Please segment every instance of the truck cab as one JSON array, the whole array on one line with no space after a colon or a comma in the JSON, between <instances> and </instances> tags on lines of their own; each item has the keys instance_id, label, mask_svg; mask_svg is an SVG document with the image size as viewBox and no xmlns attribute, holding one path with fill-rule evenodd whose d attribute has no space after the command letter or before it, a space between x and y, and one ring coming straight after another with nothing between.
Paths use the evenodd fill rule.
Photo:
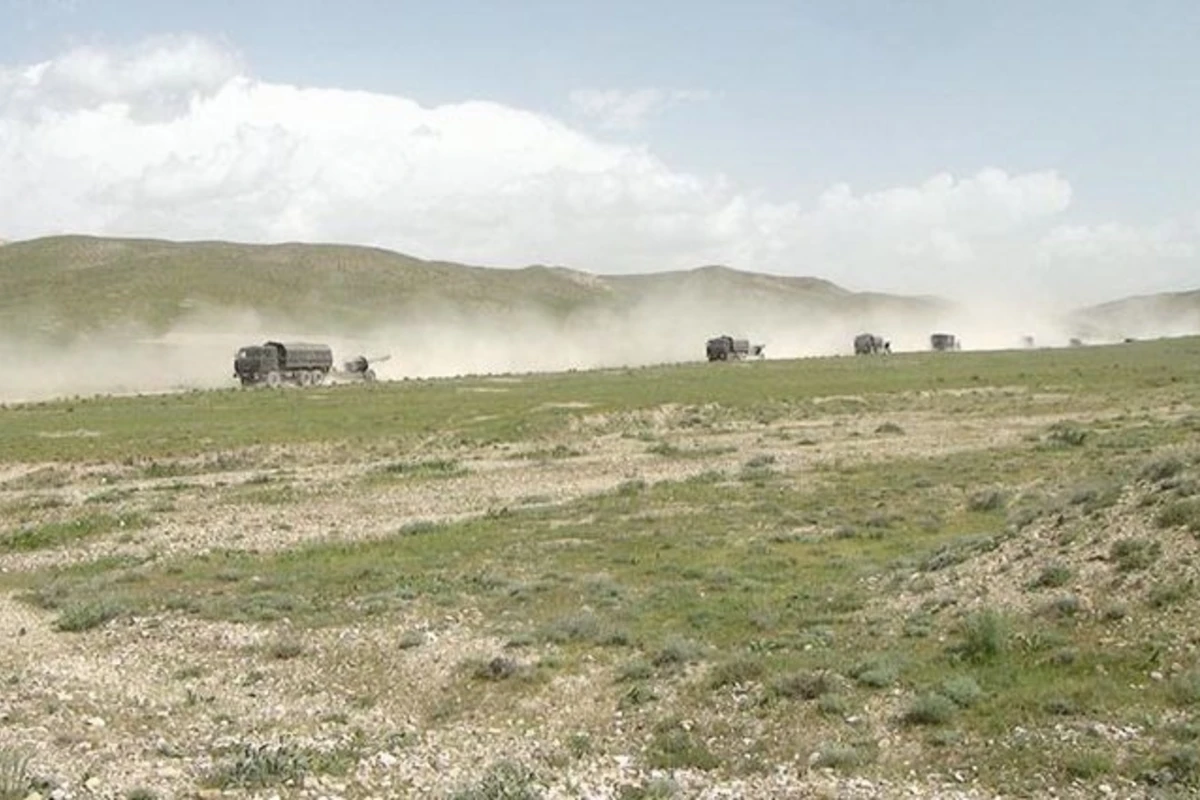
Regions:
<instances>
[{"instance_id":1,"label":"truck cab","mask_svg":"<svg viewBox=\"0 0 1200 800\"><path fill-rule=\"evenodd\" d=\"M266 379L267 374L280 371L279 353L277 348L268 346L255 345L241 348L235 357L234 370L235 377L239 378L243 386L260 382Z\"/></svg>"}]
</instances>

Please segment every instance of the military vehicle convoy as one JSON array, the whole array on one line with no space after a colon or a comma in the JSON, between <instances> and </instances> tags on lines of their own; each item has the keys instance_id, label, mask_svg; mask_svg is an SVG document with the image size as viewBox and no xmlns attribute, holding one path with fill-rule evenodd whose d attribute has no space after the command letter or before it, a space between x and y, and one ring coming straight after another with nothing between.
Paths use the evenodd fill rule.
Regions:
<instances>
[{"instance_id":1,"label":"military vehicle convoy","mask_svg":"<svg viewBox=\"0 0 1200 800\"><path fill-rule=\"evenodd\" d=\"M740 360L751 357L763 358L765 346L761 344L751 345L748 339L736 339L728 335L724 335L707 340L706 346L706 355L709 362L719 361Z\"/></svg>"},{"instance_id":2,"label":"military vehicle convoy","mask_svg":"<svg viewBox=\"0 0 1200 800\"><path fill-rule=\"evenodd\" d=\"M369 359L361 355L343 363L340 370L334 369L333 351L328 345L299 342L268 341L261 345L252 345L240 348L234 360L234 376L244 386L264 385L274 387L289 384L302 386L319 385L328 379L372 382L377 378L371 363L386 361L390 356Z\"/></svg>"}]
</instances>

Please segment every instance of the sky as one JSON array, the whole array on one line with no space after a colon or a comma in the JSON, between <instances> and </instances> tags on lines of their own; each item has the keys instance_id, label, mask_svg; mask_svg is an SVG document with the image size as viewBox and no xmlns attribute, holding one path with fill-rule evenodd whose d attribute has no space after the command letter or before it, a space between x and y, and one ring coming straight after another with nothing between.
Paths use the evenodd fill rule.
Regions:
<instances>
[{"instance_id":1,"label":"sky","mask_svg":"<svg viewBox=\"0 0 1200 800\"><path fill-rule=\"evenodd\" d=\"M1151 292L1200 288L1200 16L1195 0L821 1L509 0L375 1L247 0L0 0L0 240L72 233L259 242L320 241L382 246L420 257L502 267L552 263L598 273L647 272L719 264L757 272L824 277L850 289L1071 305Z\"/></svg>"}]
</instances>

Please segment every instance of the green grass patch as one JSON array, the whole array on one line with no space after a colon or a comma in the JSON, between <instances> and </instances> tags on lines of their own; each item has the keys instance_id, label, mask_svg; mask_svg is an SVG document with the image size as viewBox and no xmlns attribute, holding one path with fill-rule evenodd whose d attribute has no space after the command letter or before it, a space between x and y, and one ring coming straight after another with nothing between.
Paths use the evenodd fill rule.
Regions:
<instances>
[{"instance_id":1,"label":"green grass patch","mask_svg":"<svg viewBox=\"0 0 1200 800\"><path fill-rule=\"evenodd\" d=\"M138 512L117 514L90 514L67 521L45 523L35 526L19 528L0 535L0 552L23 552L63 547L118 531L130 532L148 527L151 523L150 518Z\"/></svg>"}]
</instances>

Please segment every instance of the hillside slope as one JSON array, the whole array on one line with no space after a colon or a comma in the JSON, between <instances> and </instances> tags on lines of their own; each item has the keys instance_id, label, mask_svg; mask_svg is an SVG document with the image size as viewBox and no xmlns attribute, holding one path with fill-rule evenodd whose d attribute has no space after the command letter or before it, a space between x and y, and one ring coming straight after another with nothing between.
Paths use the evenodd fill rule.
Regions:
<instances>
[{"instance_id":1,"label":"hillside slope","mask_svg":"<svg viewBox=\"0 0 1200 800\"><path fill-rule=\"evenodd\" d=\"M1070 324L1080 335L1092 339L1119 340L1123 338L1145 338L1168 335L1186 335L1200 332L1200 289L1189 291L1163 293L1130 297L1077 310L1070 317Z\"/></svg>"},{"instance_id":2,"label":"hillside slope","mask_svg":"<svg viewBox=\"0 0 1200 800\"><path fill-rule=\"evenodd\" d=\"M390 251L367 247L315 244L246 245L221 242L190 242L63 236L11 243L0 250L0 321L8 330L29 329L62 339L99 331L127 330L161 334L200 310L248 311L273 324L299 324L322 330L366 330L401 319L433 319L448 313L473 317L532 312L554 321L586 313L629 314L648 304L691 303L726 309L753 308L755 314L864 315L880 312L932 314L945 305L933 299L853 293L820 279L770 276L717 267L637 276L598 276L561 267L534 266L509 270L421 260Z\"/></svg>"}]
</instances>

